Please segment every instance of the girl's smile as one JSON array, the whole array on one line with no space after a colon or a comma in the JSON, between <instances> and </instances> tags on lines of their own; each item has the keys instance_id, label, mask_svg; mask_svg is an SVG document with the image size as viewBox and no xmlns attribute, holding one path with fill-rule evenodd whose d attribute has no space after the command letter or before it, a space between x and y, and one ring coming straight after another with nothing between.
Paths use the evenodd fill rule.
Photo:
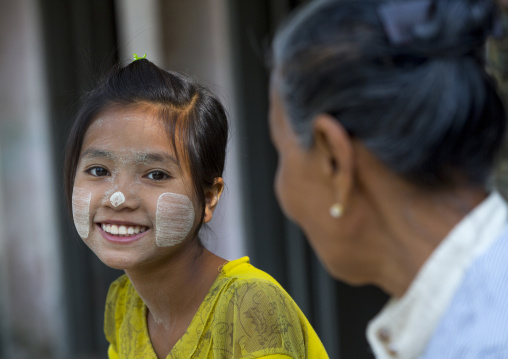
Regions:
<instances>
[{"instance_id":1,"label":"girl's smile","mask_svg":"<svg viewBox=\"0 0 508 359\"><path fill-rule=\"evenodd\" d=\"M112 242L117 243L123 243L125 244L133 242L141 238L148 233L148 228L144 226L134 225L125 225L105 223L97 224L95 225L99 227L99 230L105 239Z\"/></svg>"},{"instance_id":2,"label":"girl's smile","mask_svg":"<svg viewBox=\"0 0 508 359\"><path fill-rule=\"evenodd\" d=\"M144 232L148 229L146 227L137 225L125 225L107 224L103 223L99 225L102 229L102 230L109 234L116 236L125 237L130 237Z\"/></svg>"},{"instance_id":3,"label":"girl's smile","mask_svg":"<svg viewBox=\"0 0 508 359\"><path fill-rule=\"evenodd\" d=\"M146 262L161 259L176 246L193 236L196 218L194 197L189 172L186 163L181 163L176 159L185 157L175 153L162 123L155 115L154 109L146 106L138 106L127 109L116 109L107 111L94 121L85 134L75 179L73 195L73 215L78 232L85 242L103 262L114 268L125 269Z\"/></svg>"}]
</instances>

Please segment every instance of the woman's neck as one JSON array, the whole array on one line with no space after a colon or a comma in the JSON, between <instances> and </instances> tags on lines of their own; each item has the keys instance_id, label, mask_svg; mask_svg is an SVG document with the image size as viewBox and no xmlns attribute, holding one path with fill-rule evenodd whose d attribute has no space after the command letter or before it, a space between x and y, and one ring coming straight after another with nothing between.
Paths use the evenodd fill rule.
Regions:
<instances>
[{"instance_id":1,"label":"woman's neck","mask_svg":"<svg viewBox=\"0 0 508 359\"><path fill-rule=\"evenodd\" d=\"M356 205L356 221L361 224L358 231L350 233L355 242L361 244L362 265L356 268L361 274L359 283L375 284L391 295L397 297L404 295L423 265L438 246L462 219L487 196L486 190L480 186L475 186L464 183L453 188L435 189L426 190L407 181L395 173L376 157L361 142L355 142L356 168L356 186L351 198L356 200L349 206Z\"/></svg>"},{"instance_id":2,"label":"woman's neck","mask_svg":"<svg viewBox=\"0 0 508 359\"><path fill-rule=\"evenodd\" d=\"M400 196L396 199L392 197L390 201L385 201L385 207L382 211L385 231L381 232L386 236L390 236L386 249L389 254L380 273L377 284L389 293L397 297L402 296L407 290L423 265L434 251L456 225L475 207L486 197L486 192L481 189L462 188L441 193L419 193L415 195L408 194Z\"/></svg>"}]
</instances>

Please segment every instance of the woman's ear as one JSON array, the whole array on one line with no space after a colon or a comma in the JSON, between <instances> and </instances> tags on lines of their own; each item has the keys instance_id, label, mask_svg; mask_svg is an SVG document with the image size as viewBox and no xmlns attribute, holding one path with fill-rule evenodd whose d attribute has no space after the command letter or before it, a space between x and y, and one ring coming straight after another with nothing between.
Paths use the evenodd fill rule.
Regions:
<instances>
[{"instance_id":1,"label":"woman's ear","mask_svg":"<svg viewBox=\"0 0 508 359\"><path fill-rule=\"evenodd\" d=\"M354 168L355 164L354 157L354 147L351 138L345 128L334 118L327 114L320 114L314 118L314 127L315 149L320 159L320 166L322 169L325 180L329 181L334 198L331 199L331 204L337 204L347 210L347 205L349 197L353 188L354 180Z\"/></svg>"},{"instance_id":2,"label":"woman's ear","mask_svg":"<svg viewBox=\"0 0 508 359\"><path fill-rule=\"evenodd\" d=\"M212 186L205 190L205 206L204 223L208 222L212 219L214 211L218 203L224 188L224 180L220 177L216 177Z\"/></svg>"}]
</instances>

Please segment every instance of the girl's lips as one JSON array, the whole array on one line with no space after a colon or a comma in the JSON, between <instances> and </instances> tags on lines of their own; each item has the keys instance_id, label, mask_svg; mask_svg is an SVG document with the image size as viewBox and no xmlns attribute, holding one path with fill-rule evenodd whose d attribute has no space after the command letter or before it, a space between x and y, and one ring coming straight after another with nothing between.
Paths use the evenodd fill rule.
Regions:
<instances>
[{"instance_id":1,"label":"girl's lips","mask_svg":"<svg viewBox=\"0 0 508 359\"><path fill-rule=\"evenodd\" d=\"M124 236L114 235L111 234L106 232L102 229L100 224L96 224L96 226L104 238L109 241L115 243L126 244L131 243L139 239L149 232L149 227L146 231L133 235Z\"/></svg>"}]
</instances>

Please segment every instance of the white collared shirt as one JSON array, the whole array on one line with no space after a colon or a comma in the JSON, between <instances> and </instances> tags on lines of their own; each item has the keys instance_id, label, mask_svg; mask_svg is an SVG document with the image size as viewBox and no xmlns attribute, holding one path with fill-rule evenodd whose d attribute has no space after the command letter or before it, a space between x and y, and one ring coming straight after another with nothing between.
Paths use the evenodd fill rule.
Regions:
<instances>
[{"instance_id":1,"label":"white collared shirt","mask_svg":"<svg viewBox=\"0 0 508 359\"><path fill-rule=\"evenodd\" d=\"M426 261L420 270L407 291L401 298L392 298L383 309L369 324L367 330L367 338L377 359L414 359L422 355L426 346L433 334L460 284L467 269L477 257L486 251L498 237L506 223L508 216L507 205L499 193L493 192L461 221L456 225Z\"/></svg>"}]
</instances>

